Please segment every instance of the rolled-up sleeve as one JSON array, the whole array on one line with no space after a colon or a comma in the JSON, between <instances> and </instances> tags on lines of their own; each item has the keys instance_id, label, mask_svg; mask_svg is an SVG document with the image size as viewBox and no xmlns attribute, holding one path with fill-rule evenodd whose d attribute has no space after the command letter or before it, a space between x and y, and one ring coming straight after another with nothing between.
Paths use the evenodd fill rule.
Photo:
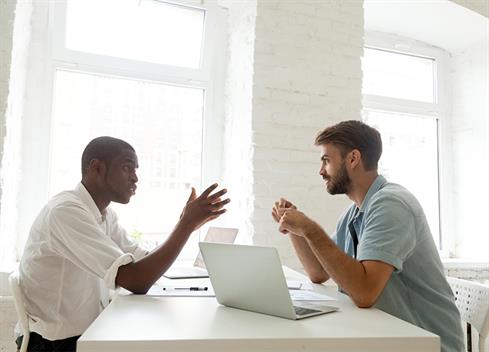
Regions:
<instances>
[{"instance_id":1,"label":"rolled-up sleeve","mask_svg":"<svg viewBox=\"0 0 489 352\"><path fill-rule=\"evenodd\" d=\"M97 223L95 219L87 210L75 203L71 204L65 204L52 209L45 221L49 221L51 232L49 237L51 249L83 270L91 273L102 279L107 287L112 289L116 287L115 281L119 267L135 260L133 253L124 253L122 249L103 231L103 227Z\"/></svg>"}]
</instances>

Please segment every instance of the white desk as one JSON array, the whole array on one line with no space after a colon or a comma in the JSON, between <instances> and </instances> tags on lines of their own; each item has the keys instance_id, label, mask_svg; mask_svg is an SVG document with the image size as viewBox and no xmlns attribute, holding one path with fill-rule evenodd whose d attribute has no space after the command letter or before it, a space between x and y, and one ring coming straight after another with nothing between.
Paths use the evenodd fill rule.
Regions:
<instances>
[{"instance_id":1,"label":"white desk","mask_svg":"<svg viewBox=\"0 0 489 352\"><path fill-rule=\"evenodd\" d=\"M267 351L366 351L429 352L440 351L440 342L437 336L376 309L360 309L354 306L348 297L340 293L332 286L315 285L315 290L339 299L328 304L340 307L341 311L296 321L220 306L214 297L153 297L141 295L118 295L79 339L77 352L102 351L132 352L161 351L211 352L220 351L232 352ZM182 284L204 285L209 283L207 279L167 281L169 285ZM299 274L287 272L287 279L306 279Z\"/></svg>"}]
</instances>

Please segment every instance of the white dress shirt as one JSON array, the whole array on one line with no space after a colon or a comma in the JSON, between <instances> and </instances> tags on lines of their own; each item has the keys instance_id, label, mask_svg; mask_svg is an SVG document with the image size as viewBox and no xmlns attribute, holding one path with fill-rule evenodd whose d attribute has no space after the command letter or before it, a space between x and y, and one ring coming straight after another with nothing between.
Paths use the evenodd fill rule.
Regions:
<instances>
[{"instance_id":1,"label":"white dress shirt","mask_svg":"<svg viewBox=\"0 0 489 352\"><path fill-rule=\"evenodd\" d=\"M127 237L127 233L118 223L115 212L108 208L101 213L86 188L80 182L73 191L67 191L54 196L42 210L33 223L19 268L21 285L25 298L27 311L30 318L30 329L49 340L58 340L82 334L95 319L104 307L103 300L107 297L108 289L114 289L117 272L119 267L142 258L146 253Z\"/></svg>"}]
</instances>

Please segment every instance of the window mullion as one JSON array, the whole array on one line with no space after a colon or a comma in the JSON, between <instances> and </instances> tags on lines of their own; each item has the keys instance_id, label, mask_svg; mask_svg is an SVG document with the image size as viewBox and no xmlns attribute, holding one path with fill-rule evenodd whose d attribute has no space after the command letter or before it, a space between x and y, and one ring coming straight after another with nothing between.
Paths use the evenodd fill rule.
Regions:
<instances>
[{"instance_id":1,"label":"window mullion","mask_svg":"<svg viewBox=\"0 0 489 352\"><path fill-rule=\"evenodd\" d=\"M415 101L379 96L363 94L363 106L370 109L383 110L396 112L400 112L410 114L416 114L428 116L433 116L437 117L440 116L440 108L437 104L433 104Z\"/></svg>"}]
</instances>

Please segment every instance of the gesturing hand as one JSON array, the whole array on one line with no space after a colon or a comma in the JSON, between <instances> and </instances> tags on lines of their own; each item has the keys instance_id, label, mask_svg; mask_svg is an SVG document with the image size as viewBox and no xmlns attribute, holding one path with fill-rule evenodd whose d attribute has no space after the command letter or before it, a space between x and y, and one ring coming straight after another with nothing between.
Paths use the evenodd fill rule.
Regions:
<instances>
[{"instance_id":1,"label":"gesturing hand","mask_svg":"<svg viewBox=\"0 0 489 352\"><path fill-rule=\"evenodd\" d=\"M230 202L229 197L221 201L221 197L228 192L225 188L213 194L210 193L218 187L217 183L207 188L198 198L194 187L192 187L191 193L180 217L180 222L190 227L192 231L196 230L206 223L218 217L227 211L223 207Z\"/></svg>"},{"instance_id":2,"label":"gesturing hand","mask_svg":"<svg viewBox=\"0 0 489 352\"><path fill-rule=\"evenodd\" d=\"M272 208L272 216L274 220L278 223L282 217L286 210L294 209L298 208L289 201L284 198L280 198L280 200L275 202L273 207ZM283 234L287 234L289 232L288 231L284 229L280 229L280 230Z\"/></svg>"}]
</instances>

